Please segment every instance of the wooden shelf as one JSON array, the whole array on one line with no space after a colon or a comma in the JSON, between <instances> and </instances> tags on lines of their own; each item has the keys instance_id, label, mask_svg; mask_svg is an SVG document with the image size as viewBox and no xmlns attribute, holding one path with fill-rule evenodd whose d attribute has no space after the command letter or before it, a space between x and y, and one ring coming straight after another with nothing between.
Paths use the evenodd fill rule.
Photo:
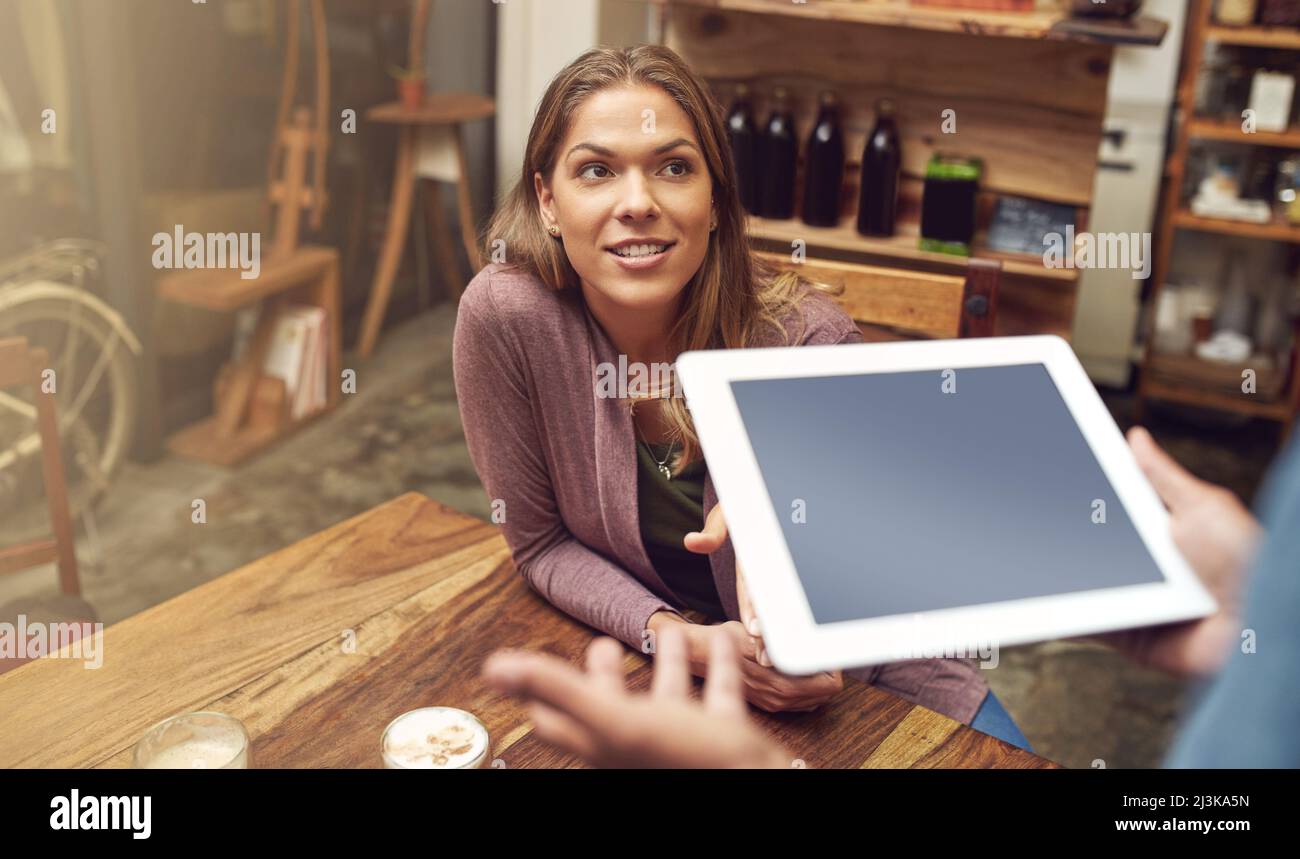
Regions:
<instances>
[{"instance_id":1,"label":"wooden shelf","mask_svg":"<svg viewBox=\"0 0 1300 859\"><path fill-rule=\"evenodd\" d=\"M1173 383L1150 376L1149 371L1143 382L1142 396L1146 398L1164 400L1283 422L1289 421L1292 416L1292 407L1285 401L1263 402L1252 399L1247 395L1229 395L1192 384Z\"/></svg>"},{"instance_id":2,"label":"wooden shelf","mask_svg":"<svg viewBox=\"0 0 1300 859\"><path fill-rule=\"evenodd\" d=\"M900 221L896 234L889 237L867 237L857 233L855 221L851 217L834 227L816 227L807 225L798 219L772 220L751 215L746 218L750 237L789 245L794 240L804 240L809 248L822 248L853 253L923 262L958 271L966 269L968 258L949 254L931 252L919 249L919 224L913 221ZM1005 272L1071 283L1077 282L1079 271L1072 269L1049 269L1044 267L1041 255L999 252L977 245L974 249L974 256L1001 261Z\"/></svg>"},{"instance_id":3,"label":"wooden shelf","mask_svg":"<svg viewBox=\"0 0 1300 859\"><path fill-rule=\"evenodd\" d=\"M1300 244L1300 227L1293 226L1283 221L1274 221L1260 224L1249 222L1199 216L1186 209L1180 209L1173 216L1174 225L1181 228L1224 235Z\"/></svg>"},{"instance_id":4,"label":"wooden shelf","mask_svg":"<svg viewBox=\"0 0 1300 859\"><path fill-rule=\"evenodd\" d=\"M1243 132L1239 121L1196 117L1188 121L1188 134L1194 139L1228 142L1246 145L1300 148L1300 127L1293 126L1282 132L1258 131L1250 134Z\"/></svg>"},{"instance_id":5,"label":"wooden shelf","mask_svg":"<svg viewBox=\"0 0 1300 859\"><path fill-rule=\"evenodd\" d=\"M661 6L677 3L735 11L778 15L872 25L898 27L981 36L1117 44L1160 45L1168 28L1167 22L1139 16L1126 20L1095 18L1075 18L1055 12L1036 11L1016 12L948 8L912 5L908 0L809 0L805 4L788 0L652 0Z\"/></svg>"},{"instance_id":6,"label":"wooden shelf","mask_svg":"<svg viewBox=\"0 0 1300 859\"><path fill-rule=\"evenodd\" d=\"M1159 306L1168 274L1177 230L1181 229L1260 240L1300 244L1300 228L1278 219L1263 224L1195 215L1181 198L1190 140L1206 140L1259 146L1300 147L1300 128L1293 127L1281 132L1243 133L1236 117L1225 119L1192 116L1202 62L1208 43L1300 50L1300 28L1226 27L1212 21L1212 0L1190 0L1177 93L1177 105L1190 116L1180 127L1165 165L1156 254L1146 305L1144 353L1139 372L1137 411L1139 421L1144 400L1157 399L1275 420L1282 424L1284 439L1291 427L1300 398L1300 354L1293 350L1285 366L1257 374L1258 394L1247 395L1240 391L1240 369L1189 355L1160 354L1155 351L1155 308ZM1300 339L1300 326L1296 326L1293 335Z\"/></svg>"},{"instance_id":7,"label":"wooden shelf","mask_svg":"<svg viewBox=\"0 0 1300 859\"><path fill-rule=\"evenodd\" d=\"M341 393L337 382L341 368L341 293L337 249L303 245L285 257L268 259L263 265L259 277L245 280L235 271L224 269L199 269L179 271L160 278L156 292L163 299L218 312L230 312L259 302L263 304L256 328L243 355L234 366L223 387L219 378L214 388L215 414L183 429L168 438L168 448L178 455L227 467L236 466L338 406ZM296 420L289 418L282 384L270 412L259 394L265 360L280 307L290 300L324 308L325 315L327 402L321 409Z\"/></svg>"},{"instance_id":8,"label":"wooden shelf","mask_svg":"<svg viewBox=\"0 0 1300 859\"><path fill-rule=\"evenodd\" d=\"M334 410L339 404L335 401L282 427L252 425L242 427L227 435L220 430L216 415L201 420L182 429L168 438L167 446L170 451L180 456L229 468L240 464Z\"/></svg>"},{"instance_id":9,"label":"wooden shelf","mask_svg":"<svg viewBox=\"0 0 1300 859\"><path fill-rule=\"evenodd\" d=\"M1300 50L1300 29L1284 27L1237 27L1217 25L1212 25L1206 28L1206 38L1211 41L1229 45Z\"/></svg>"},{"instance_id":10,"label":"wooden shelf","mask_svg":"<svg viewBox=\"0 0 1300 859\"><path fill-rule=\"evenodd\" d=\"M165 275L158 280L157 292L160 297L175 302L218 312L231 312L280 293L289 287L311 282L338 265L339 253L335 248L323 246L302 246L283 259L268 258L264 260L258 278L244 279L229 269L188 269Z\"/></svg>"},{"instance_id":11,"label":"wooden shelf","mask_svg":"<svg viewBox=\"0 0 1300 859\"><path fill-rule=\"evenodd\" d=\"M1253 401L1272 404L1283 400L1286 392L1287 368L1271 366L1271 362L1261 361L1255 356L1240 362L1226 362L1203 359L1193 352L1176 353L1154 352L1149 357L1147 366L1153 377L1168 385L1198 388L1232 397L1246 396ZM1243 371L1248 368L1254 369L1256 377L1256 393L1244 396L1241 390Z\"/></svg>"}]
</instances>

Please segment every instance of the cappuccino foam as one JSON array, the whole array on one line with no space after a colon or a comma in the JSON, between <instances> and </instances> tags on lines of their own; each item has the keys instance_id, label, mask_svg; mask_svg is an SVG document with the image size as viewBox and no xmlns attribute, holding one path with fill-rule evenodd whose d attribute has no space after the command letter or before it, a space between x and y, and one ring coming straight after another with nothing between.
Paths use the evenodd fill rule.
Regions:
<instances>
[{"instance_id":1,"label":"cappuccino foam","mask_svg":"<svg viewBox=\"0 0 1300 859\"><path fill-rule=\"evenodd\" d=\"M235 744L234 740L226 741L219 739L197 739L181 742L158 751L147 764L147 768L158 769L192 769L245 768L240 759L244 753L240 745Z\"/></svg>"},{"instance_id":2,"label":"cappuccino foam","mask_svg":"<svg viewBox=\"0 0 1300 859\"><path fill-rule=\"evenodd\" d=\"M433 707L411 711L398 717L385 732L383 751L387 764L400 768L470 768L479 766L487 754L488 736L481 723L469 713L458 709L446 707Z\"/></svg>"}]
</instances>

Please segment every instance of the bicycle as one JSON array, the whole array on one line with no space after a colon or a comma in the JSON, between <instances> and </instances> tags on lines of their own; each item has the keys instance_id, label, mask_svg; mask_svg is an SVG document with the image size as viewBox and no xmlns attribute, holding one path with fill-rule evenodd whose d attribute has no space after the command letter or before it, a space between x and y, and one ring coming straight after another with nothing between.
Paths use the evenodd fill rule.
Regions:
<instances>
[{"instance_id":1,"label":"bicycle","mask_svg":"<svg viewBox=\"0 0 1300 859\"><path fill-rule=\"evenodd\" d=\"M0 262L0 338L24 336L32 346L46 348L52 361L43 379L55 396L72 516L88 513L107 487L126 454L134 429L139 389L134 360L142 353L140 342L119 314L92 291L103 268L104 246L94 241L67 239L45 243ZM35 427L34 392L0 391L0 543L19 542L48 529L41 500L40 439Z\"/></svg>"}]
</instances>

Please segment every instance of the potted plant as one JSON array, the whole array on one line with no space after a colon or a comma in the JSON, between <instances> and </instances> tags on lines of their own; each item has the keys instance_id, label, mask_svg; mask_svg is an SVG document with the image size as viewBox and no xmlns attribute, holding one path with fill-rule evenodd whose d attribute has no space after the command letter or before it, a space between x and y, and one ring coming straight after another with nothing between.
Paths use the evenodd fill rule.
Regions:
<instances>
[{"instance_id":1,"label":"potted plant","mask_svg":"<svg viewBox=\"0 0 1300 859\"><path fill-rule=\"evenodd\" d=\"M425 99L425 82L423 69L408 69L392 66L389 73L396 79L399 100L403 107L409 110L416 110L422 105Z\"/></svg>"}]
</instances>

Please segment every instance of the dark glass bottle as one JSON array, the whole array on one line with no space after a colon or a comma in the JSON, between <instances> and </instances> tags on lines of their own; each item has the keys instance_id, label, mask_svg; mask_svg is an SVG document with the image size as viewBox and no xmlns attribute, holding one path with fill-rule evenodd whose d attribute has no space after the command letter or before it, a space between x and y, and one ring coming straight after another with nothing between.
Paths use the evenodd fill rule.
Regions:
<instances>
[{"instance_id":1,"label":"dark glass bottle","mask_svg":"<svg viewBox=\"0 0 1300 859\"><path fill-rule=\"evenodd\" d=\"M795 177L798 149L793 118L789 107L787 90L783 87L776 87L773 94L774 104L762 139L760 169L757 174L758 204L759 214L770 219L788 219L794 216Z\"/></svg>"},{"instance_id":2,"label":"dark glass bottle","mask_svg":"<svg viewBox=\"0 0 1300 859\"><path fill-rule=\"evenodd\" d=\"M878 102L876 123L865 144L862 160L862 170L857 227L859 233L869 236L891 236L895 231L899 180L902 154L892 100L882 99Z\"/></svg>"},{"instance_id":3,"label":"dark glass bottle","mask_svg":"<svg viewBox=\"0 0 1300 859\"><path fill-rule=\"evenodd\" d=\"M728 137L732 151L740 200L745 210L751 213L757 213L756 188L756 170L760 138L753 119L749 87L743 83L736 87L736 99L727 118Z\"/></svg>"},{"instance_id":4,"label":"dark glass bottle","mask_svg":"<svg viewBox=\"0 0 1300 859\"><path fill-rule=\"evenodd\" d=\"M836 226L839 218L841 188L843 179L845 152L837 99L833 92L827 91L821 94L819 114L805 149L805 179L803 203L803 221L814 226Z\"/></svg>"}]
</instances>

